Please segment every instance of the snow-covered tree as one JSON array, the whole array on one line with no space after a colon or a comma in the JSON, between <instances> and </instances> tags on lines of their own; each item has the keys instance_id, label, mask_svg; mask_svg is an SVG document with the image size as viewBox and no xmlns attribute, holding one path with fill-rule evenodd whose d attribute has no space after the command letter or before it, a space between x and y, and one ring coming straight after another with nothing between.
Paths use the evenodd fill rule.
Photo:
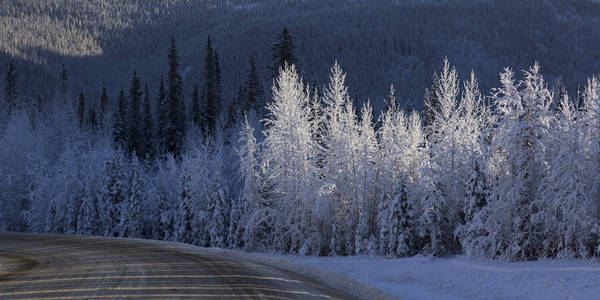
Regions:
<instances>
[{"instance_id":1,"label":"snow-covered tree","mask_svg":"<svg viewBox=\"0 0 600 300\"><path fill-rule=\"evenodd\" d=\"M101 206L101 218L104 229L104 235L114 237L119 236L121 229L119 225L121 221L122 213L122 204L127 200L127 186L126 177L123 168L123 154L117 149L105 163L104 176L102 188L100 192Z\"/></svg>"},{"instance_id":2,"label":"snow-covered tree","mask_svg":"<svg viewBox=\"0 0 600 300\"><path fill-rule=\"evenodd\" d=\"M265 166L265 178L272 183L271 206L277 213L274 217L276 221L275 225L274 248L281 252L297 252L306 238L308 220L310 217L311 199L313 199L313 183L316 178L315 155L315 143L312 138L310 118L309 97L293 65L281 69L272 89L273 95L273 101L267 105L268 117L265 122L263 162Z\"/></svg>"},{"instance_id":3,"label":"snow-covered tree","mask_svg":"<svg viewBox=\"0 0 600 300\"><path fill-rule=\"evenodd\" d=\"M585 159L588 134L585 123L589 122L565 94L561 100L555 126L550 135L550 145L554 145L551 160L551 168L547 176L543 179L542 192L547 204L543 209L544 213L543 233L545 238L543 255L547 257L557 256L562 258L573 257L589 257L596 254L595 250L598 245L598 240L594 233L594 226L599 223L595 217L595 204L594 193L590 193L594 184L590 179L595 175L589 173L591 164Z\"/></svg>"},{"instance_id":4,"label":"snow-covered tree","mask_svg":"<svg viewBox=\"0 0 600 300\"><path fill-rule=\"evenodd\" d=\"M380 234L380 245L379 249L382 254L390 256L404 257L413 254L416 249L415 242L416 242L414 218L415 217L413 206L409 198L408 191L403 183L398 183L393 194L385 196L379 208L378 219Z\"/></svg>"},{"instance_id":5,"label":"snow-covered tree","mask_svg":"<svg viewBox=\"0 0 600 300\"><path fill-rule=\"evenodd\" d=\"M181 193L176 210L174 218L175 223L174 234L174 239L181 242L188 243L192 243L194 240L194 230L193 226L194 216L194 207L192 189L192 181L190 171L184 168L181 177Z\"/></svg>"},{"instance_id":6,"label":"snow-covered tree","mask_svg":"<svg viewBox=\"0 0 600 300\"><path fill-rule=\"evenodd\" d=\"M83 235L94 235L101 234L101 226L99 216L98 205L98 201L97 197L90 188L87 188L84 194L84 198L82 199L82 203L79 214L78 213L77 233Z\"/></svg>"},{"instance_id":7,"label":"snow-covered tree","mask_svg":"<svg viewBox=\"0 0 600 300\"><path fill-rule=\"evenodd\" d=\"M146 200L143 197L144 182L143 175L143 169L136 155L134 157L131 164L131 172L128 187L129 187L127 197L123 203L121 203L121 221L119 226L121 231L119 236L126 237L138 238L142 237L143 225L142 206Z\"/></svg>"},{"instance_id":8,"label":"snow-covered tree","mask_svg":"<svg viewBox=\"0 0 600 300\"><path fill-rule=\"evenodd\" d=\"M327 201L325 208L329 211L328 216L334 216L336 222L332 232L330 251L338 252L336 249L341 249L337 254L354 253L354 233L355 227L358 222L358 207L352 206L357 204L357 192L354 188L358 177L357 170L359 163L357 142L359 138L358 126L356 120L356 116L345 85L345 74L336 62L331 70L330 81L324 92L324 121L323 144L325 151L325 162L323 168L325 188L321 189L327 191L327 196L321 198ZM332 245L334 240L337 245Z\"/></svg>"},{"instance_id":9,"label":"snow-covered tree","mask_svg":"<svg viewBox=\"0 0 600 300\"><path fill-rule=\"evenodd\" d=\"M497 185L492 191L489 203L495 213L487 221L489 237L488 251L494 251L489 255L504 257L514 260L527 260L534 259L540 255L543 249L542 244L543 237L538 232L544 218L545 199L541 198L541 183L545 173L544 163L546 159L546 143L550 126L549 108L552 96L539 72L539 65L535 64L529 71L524 71L525 76L519 85L515 85L513 72L509 69L501 75L501 88L497 89L494 98L499 119L492 142L493 156L492 161L493 175L497 177Z\"/></svg>"},{"instance_id":10,"label":"snow-covered tree","mask_svg":"<svg viewBox=\"0 0 600 300\"><path fill-rule=\"evenodd\" d=\"M481 169L479 161L474 161L473 166L466 187L466 194L463 208L464 224L459 225L455 231L455 235L460 241L463 252L469 256L473 256L479 252L479 245L477 244L480 238L485 236L485 218L483 210L490 196L490 192L486 174Z\"/></svg>"},{"instance_id":11,"label":"snow-covered tree","mask_svg":"<svg viewBox=\"0 0 600 300\"><path fill-rule=\"evenodd\" d=\"M379 170L377 160L379 153L378 144L372 122L372 109L367 101L367 104L362 108L361 119L358 129L359 136L356 147L358 165L356 172L356 197L353 206L357 211L358 217L358 222L356 225L354 243L354 250L356 254L364 254L366 251L367 242L370 237L375 231L376 226L375 221L377 213L377 209L379 193Z\"/></svg>"}]
</instances>

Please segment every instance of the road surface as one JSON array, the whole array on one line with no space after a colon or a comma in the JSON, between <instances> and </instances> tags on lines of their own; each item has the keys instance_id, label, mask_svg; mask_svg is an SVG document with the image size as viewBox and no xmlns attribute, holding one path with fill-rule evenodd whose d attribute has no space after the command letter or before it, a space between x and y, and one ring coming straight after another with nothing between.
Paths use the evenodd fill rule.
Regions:
<instances>
[{"instance_id":1,"label":"road surface","mask_svg":"<svg viewBox=\"0 0 600 300\"><path fill-rule=\"evenodd\" d=\"M236 258L222 256L213 251L203 250L185 251L177 244L148 241L91 237L70 237L0 233L0 299L207 299L353 299L344 293L323 285L309 278Z\"/></svg>"}]
</instances>

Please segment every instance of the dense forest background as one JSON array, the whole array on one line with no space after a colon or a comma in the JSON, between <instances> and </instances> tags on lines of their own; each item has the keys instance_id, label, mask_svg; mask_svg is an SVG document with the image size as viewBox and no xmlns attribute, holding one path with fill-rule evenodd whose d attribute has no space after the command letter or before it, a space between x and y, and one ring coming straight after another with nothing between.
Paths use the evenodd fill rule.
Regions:
<instances>
[{"instance_id":1,"label":"dense forest background","mask_svg":"<svg viewBox=\"0 0 600 300\"><path fill-rule=\"evenodd\" d=\"M55 95L61 66L65 65L73 79L72 92L89 94L91 99L97 100L102 82L106 83L111 97L115 98L121 85L128 80L134 69L154 91L158 89L160 76L166 68L165 56L170 38L174 35L180 50L186 97L190 98L192 85L200 81L203 68L203 52L207 35L211 35L222 60L224 102L232 101L244 79L244 69L251 54L255 54L258 68L266 87L271 85L270 48L279 30L286 25L295 39L299 70L309 82L316 81L322 85L327 79L328 67L337 59L352 76L349 81L354 99L371 99L377 115L381 108L388 86L393 83L402 101L410 101L415 108L422 108L424 91L433 83L432 73L441 67L443 56L454 62L459 72L466 74L472 69L479 75L482 88L487 91L497 80L497 74L506 66L518 70L525 69L537 59L543 66L548 80L552 85L564 84L569 92L576 93L577 86L600 67L599 53L590 49L600 48L600 7L592 1L583 0L523 1L514 0L408 1L387 0L355 1L192 0L62 1L1 1L0 10L0 72L5 74L9 59L15 58L20 71L20 85L25 86L25 97L36 98L39 93L45 98Z\"/></svg>"}]
</instances>

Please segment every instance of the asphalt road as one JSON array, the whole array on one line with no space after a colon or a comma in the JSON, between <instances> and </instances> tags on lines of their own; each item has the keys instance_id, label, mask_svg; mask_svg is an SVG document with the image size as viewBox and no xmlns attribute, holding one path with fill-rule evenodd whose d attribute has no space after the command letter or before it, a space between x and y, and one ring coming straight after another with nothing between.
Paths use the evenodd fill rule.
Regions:
<instances>
[{"instance_id":1,"label":"asphalt road","mask_svg":"<svg viewBox=\"0 0 600 300\"><path fill-rule=\"evenodd\" d=\"M353 299L340 291L332 289L306 277L251 262L245 262L238 258L226 257L202 249L191 252L181 250L176 244L120 239L109 239L93 237L70 237L14 234L0 233L0 299L206 299Z\"/></svg>"}]
</instances>

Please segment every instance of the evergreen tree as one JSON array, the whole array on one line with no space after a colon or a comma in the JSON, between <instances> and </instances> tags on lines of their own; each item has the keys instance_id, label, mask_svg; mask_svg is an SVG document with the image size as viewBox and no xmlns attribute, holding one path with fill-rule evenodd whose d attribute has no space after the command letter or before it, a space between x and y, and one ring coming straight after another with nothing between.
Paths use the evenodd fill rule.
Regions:
<instances>
[{"instance_id":1,"label":"evergreen tree","mask_svg":"<svg viewBox=\"0 0 600 300\"><path fill-rule=\"evenodd\" d=\"M153 121L152 110L150 102L150 94L149 89L147 84L145 87L143 107L143 114L142 137L142 159L148 159L152 160L155 154L155 150L153 141L154 137L154 130Z\"/></svg>"},{"instance_id":2,"label":"evergreen tree","mask_svg":"<svg viewBox=\"0 0 600 300\"><path fill-rule=\"evenodd\" d=\"M107 90L104 82L103 84L100 99L100 111L102 116L106 115L108 113L109 105L109 100Z\"/></svg>"},{"instance_id":3,"label":"evergreen tree","mask_svg":"<svg viewBox=\"0 0 600 300\"><path fill-rule=\"evenodd\" d=\"M220 176L215 176L215 180L213 189L209 195L209 209L210 217L208 227L209 227L210 245L212 247L224 248L226 246L228 230L228 217L230 209L227 204L225 191L220 179Z\"/></svg>"},{"instance_id":4,"label":"evergreen tree","mask_svg":"<svg viewBox=\"0 0 600 300\"><path fill-rule=\"evenodd\" d=\"M201 104L202 102L201 121L201 128L209 135L215 134L214 133L215 128L220 116L222 91L221 90L221 72L217 52L212 48L212 44L210 36L208 36L205 56L204 83Z\"/></svg>"},{"instance_id":5,"label":"evergreen tree","mask_svg":"<svg viewBox=\"0 0 600 300\"><path fill-rule=\"evenodd\" d=\"M181 179L180 166L175 160L172 155L167 155L164 160L159 161L157 167L157 173L155 182L158 206L154 215L156 222L155 228L153 228L153 237L157 239L168 240L175 240L176 226L176 219L181 191Z\"/></svg>"},{"instance_id":6,"label":"evergreen tree","mask_svg":"<svg viewBox=\"0 0 600 300\"><path fill-rule=\"evenodd\" d=\"M119 224L120 232L120 236L123 237L140 238L142 235L143 224L141 206L143 202L142 195L142 191L144 183L142 177L143 170L136 156L133 157L131 176L129 182L129 190L125 201L121 203L121 210L122 212L120 226Z\"/></svg>"},{"instance_id":7,"label":"evergreen tree","mask_svg":"<svg viewBox=\"0 0 600 300\"><path fill-rule=\"evenodd\" d=\"M214 117L216 123L220 121L220 117L222 105L222 70L221 70L219 57L217 52L215 49L214 55L215 77L215 81L214 85L215 87L215 98L212 110L215 112Z\"/></svg>"},{"instance_id":8,"label":"evergreen tree","mask_svg":"<svg viewBox=\"0 0 600 300\"><path fill-rule=\"evenodd\" d=\"M119 236L122 230L120 227L122 215L122 205L127 199L126 179L123 170L123 160L119 150L113 152L113 156L105 162L104 175L102 188L100 194L100 198L102 202L101 209L101 218L105 236L114 237Z\"/></svg>"},{"instance_id":9,"label":"evergreen tree","mask_svg":"<svg viewBox=\"0 0 600 300\"><path fill-rule=\"evenodd\" d=\"M17 78L16 68L12 59L9 63L8 69L5 75L4 82L4 90L6 99L6 103L7 107L9 113L14 109L17 104L18 93Z\"/></svg>"},{"instance_id":10,"label":"evergreen tree","mask_svg":"<svg viewBox=\"0 0 600 300\"><path fill-rule=\"evenodd\" d=\"M129 154L143 157L144 153L143 146L144 146L143 135L143 126L141 113L142 93L142 89L140 79L134 70L131 83L129 98L128 118L126 119L127 129L127 149Z\"/></svg>"},{"instance_id":11,"label":"evergreen tree","mask_svg":"<svg viewBox=\"0 0 600 300\"><path fill-rule=\"evenodd\" d=\"M46 233L61 233L61 231L59 228L58 215L57 206L55 201L50 201L50 206L47 213L46 218L46 225L44 229Z\"/></svg>"},{"instance_id":12,"label":"evergreen tree","mask_svg":"<svg viewBox=\"0 0 600 300\"><path fill-rule=\"evenodd\" d=\"M193 223L194 219L193 202L191 175L189 171L184 171L181 180L181 196L177 210L175 221L175 240L185 243L192 243L194 240L194 232Z\"/></svg>"},{"instance_id":13,"label":"evergreen tree","mask_svg":"<svg viewBox=\"0 0 600 300\"><path fill-rule=\"evenodd\" d=\"M92 190L88 188L85 193L83 198L81 208L78 217L78 224L77 233L83 235L95 235L101 233L100 228L98 206L98 202L96 197L92 194Z\"/></svg>"},{"instance_id":14,"label":"evergreen tree","mask_svg":"<svg viewBox=\"0 0 600 300\"><path fill-rule=\"evenodd\" d=\"M40 116L44 111L44 103L40 94L38 94L37 97L37 112Z\"/></svg>"},{"instance_id":15,"label":"evergreen tree","mask_svg":"<svg viewBox=\"0 0 600 300\"><path fill-rule=\"evenodd\" d=\"M63 63L61 66L61 71L59 75L59 92L62 99L66 102L67 100L69 89L69 80L66 67Z\"/></svg>"},{"instance_id":16,"label":"evergreen tree","mask_svg":"<svg viewBox=\"0 0 600 300\"><path fill-rule=\"evenodd\" d=\"M482 217L482 211L487 204L490 194L489 187L485 175L481 170L478 162L475 162L466 186L466 195L463 212L464 216L464 224L458 227L454 235L460 240L463 251L466 255L471 256L477 252L478 248L478 239L486 234L484 220Z\"/></svg>"},{"instance_id":17,"label":"evergreen tree","mask_svg":"<svg viewBox=\"0 0 600 300\"><path fill-rule=\"evenodd\" d=\"M447 244L448 240L446 232L448 229L448 224L446 215L447 211L445 200L439 189L438 184L430 180L426 185L421 201L423 211L420 222L422 225L420 236L423 240L425 248L425 252L437 256L445 255L449 249Z\"/></svg>"},{"instance_id":18,"label":"evergreen tree","mask_svg":"<svg viewBox=\"0 0 600 300\"><path fill-rule=\"evenodd\" d=\"M249 72L248 77L244 83L243 89L243 93L244 99L239 99L241 102L243 111L248 111L252 109L255 113L260 114L261 109L264 104L264 91L260 81L260 77L257 69L254 55L251 55L249 65Z\"/></svg>"},{"instance_id":19,"label":"evergreen tree","mask_svg":"<svg viewBox=\"0 0 600 300\"><path fill-rule=\"evenodd\" d=\"M185 137L186 122L185 107L183 101L183 85L181 76L178 71L179 65L179 56L178 56L174 38L172 38L168 56L169 64L169 72L167 78L168 83L167 98L167 123L165 124L164 133L166 152L173 154L176 157L180 157Z\"/></svg>"},{"instance_id":20,"label":"evergreen tree","mask_svg":"<svg viewBox=\"0 0 600 300\"><path fill-rule=\"evenodd\" d=\"M278 35L276 43L272 47L272 64L270 68L272 72L272 77L276 77L279 73L279 69L284 67L287 62L287 65L296 65L297 63L294 53L295 48L293 38L286 27L284 27Z\"/></svg>"},{"instance_id":21,"label":"evergreen tree","mask_svg":"<svg viewBox=\"0 0 600 300\"><path fill-rule=\"evenodd\" d=\"M84 128L85 123L86 119L85 114L85 98L83 92L81 94L80 92L78 104L77 115L79 124L79 128Z\"/></svg>"},{"instance_id":22,"label":"evergreen tree","mask_svg":"<svg viewBox=\"0 0 600 300\"><path fill-rule=\"evenodd\" d=\"M385 197L380 207L379 215L380 237L380 249L381 253L390 256L404 257L413 254L415 250L415 237L414 232L415 228L413 219L414 215L413 207L408 197L408 192L404 184L399 183L392 195Z\"/></svg>"},{"instance_id":23,"label":"evergreen tree","mask_svg":"<svg viewBox=\"0 0 600 300\"><path fill-rule=\"evenodd\" d=\"M94 106L90 106L87 115L87 127L93 130L97 129L99 124L98 123L98 119L95 107Z\"/></svg>"},{"instance_id":24,"label":"evergreen tree","mask_svg":"<svg viewBox=\"0 0 600 300\"><path fill-rule=\"evenodd\" d=\"M240 248L243 244L243 230L240 229L241 225L240 223L242 218L241 211L241 204L240 206L241 199L237 199L232 201L231 208L229 216L229 224L227 238L227 246L233 248Z\"/></svg>"},{"instance_id":25,"label":"evergreen tree","mask_svg":"<svg viewBox=\"0 0 600 300\"><path fill-rule=\"evenodd\" d=\"M166 89L164 83L164 78L161 78L157 100L157 119L156 138L158 145L158 149L160 153L165 153L167 149L166 147L167 143L165 132L168 125L168 116L169 107L167 101L167 94Z\"/></svg>"},{"instance_id":26,"label":"evergreen tree","mask_svg":"<svg viewBox=\"0 0 600 300\"><path fill-rule=\"evenodd\" d=\"M200 98L197 84L194 84L192 96L192 113L191 117L192 123L195 126L199 127L200 125L201 113L200 102Z\"/></svg>"},{"instance_id":27,"label":"evergreen tree","mask_svg":"<svg viewBox=\"0 0 600 300\"><path fill-rule=\"evenodd\" d=\"M109 101L108 94L106 88L105 83L103 83L100 98L100 109L98 113L97 114L98 126L103 129L106 125L109 107Z\"/></svg>"},{"instance_id":28,"label":"evergreen tree","mask_svg":"<svg viewBox=\"0 0 600 300\"><path fill-rule=\"evenodd\" d=\"M440 104L439 103L439 97L438 93L439 87L439 79L437 73L438 72L434 72L433 79L433 84L430 90L426 89L425 97L424 112L423 110L424 118L424 125L428 132L429 133L431 125L432 125L436 114L439 109Z\"/></svg>"},{"instance_id":29,"label":"evergreen tree","mask_svg":"<svg viewBox=\"0 0 600 300\"><path fill-rule=\"evenodd\" d=\"M122 86L118 98L118 103L117 110L114 114L113 129L113 136L114 146L118 149L126 149L127 142L127 124L126 120L127 116L127 102Z\"/></svg>"},{"instance_id":30,"label":"evergreen tree","mask_svg":"<svg viewBox=\"0 0 600 300\"><path fill-rule=\"evenodd\" d=\"M538 63L525 72L525 76L519 85L515 84L513 72L508 68L501 76L501 88L497 89L493 98L496 102L496 112L499 118L492 142L493 158L497 164L496 168L497 185L492 192L490 204L492 210L506 212L501 214L493 213L486 221L486 229L489 234L486 240L486 247L490 257L500 257L518 261L535 259L543 253L543 243L544 237L542 228L544 212L544 208L549 206L545 198L541 197L541 185L546 169L545 157L548 153L547 142L549 126L549 109L552 97L539 71Z\"/></svg>"}]
</instances>

